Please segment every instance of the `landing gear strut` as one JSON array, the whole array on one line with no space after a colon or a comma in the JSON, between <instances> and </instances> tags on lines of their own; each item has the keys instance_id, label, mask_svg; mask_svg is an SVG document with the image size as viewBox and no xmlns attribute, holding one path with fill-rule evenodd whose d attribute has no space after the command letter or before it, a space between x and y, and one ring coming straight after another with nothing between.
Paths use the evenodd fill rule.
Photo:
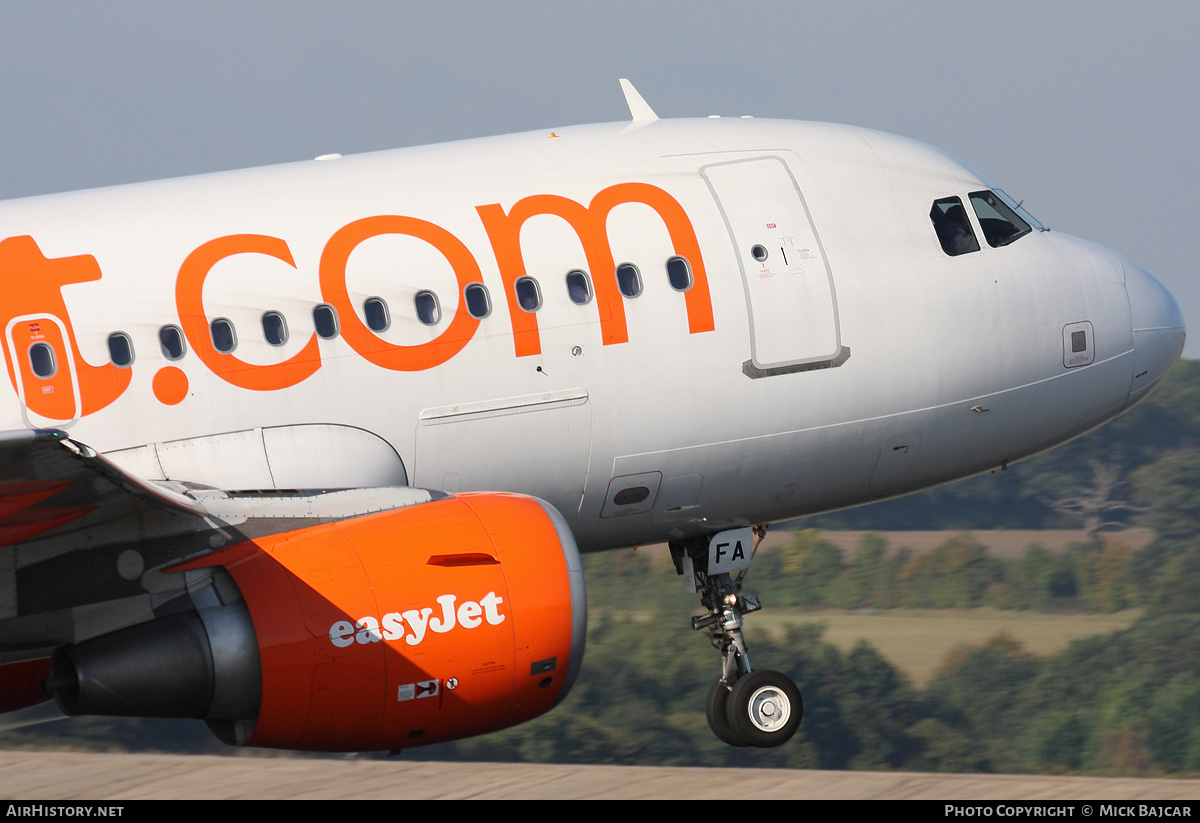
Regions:
<instances>
[{"instance_id":1,"label":"landing gear strut","mask_svg":"<svg viewBox=\"0 0 1200 823\"><path fill-rule=\"evenodd\" d=\"M748 527L719 533L715 535L670 542L670 550L678 573L685 576L687 590L701 595L701 602L710 614L692 619L693 630L708 629L712 644L722 653L722 675L713 683L706 700L706 715L709 726L720 740L734 746L775 747L788 741L795 733L802 719L803 703L799 690L790 678L776 671L751 669L742 629L743 616L763 608L755 595L742 593L742 580L766 527Z\"/></svg>"}]
</instances>

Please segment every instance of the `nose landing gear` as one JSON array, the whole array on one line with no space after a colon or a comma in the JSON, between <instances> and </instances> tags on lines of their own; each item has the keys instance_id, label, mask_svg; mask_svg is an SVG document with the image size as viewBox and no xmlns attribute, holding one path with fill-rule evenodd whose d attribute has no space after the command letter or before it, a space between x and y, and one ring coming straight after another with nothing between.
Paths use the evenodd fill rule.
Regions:
<instances>
[{"instance_id":1,"label":"nose landing gear","mask_svg":"<svg viewBox=\"0 0 1200 823\"><path fill-rule=\"evenodd\" d=\"M755 595L741 594L742 578L765 531L764 527L749 527L721 532L708 538L702 537L670 542L670 550L678 573L685 576L687 590L701 595L701 602L710 614L692 619L693 630L709 629L711 643L722 653L722 675L713 683L706 700L706 715L709 726L720 740L734 746L774 747L787 742L797 731L803 715L803 699L794 682L784 674L770 670L752 671L742 630L743 616L763 608Z\"/></svg>"}]
</instances>

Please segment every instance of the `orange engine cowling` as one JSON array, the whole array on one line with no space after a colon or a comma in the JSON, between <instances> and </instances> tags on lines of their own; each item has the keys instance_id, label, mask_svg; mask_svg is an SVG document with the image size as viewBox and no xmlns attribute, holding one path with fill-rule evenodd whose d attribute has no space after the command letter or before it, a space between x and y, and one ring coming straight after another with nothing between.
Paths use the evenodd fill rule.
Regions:
<instances>
[{"instance_id":1,"label":"orange engine cowling","mask_svg":"<svg viewBox=\"0 0 1200 823\"><path fill-rule=\"evenodd\" d=\"M225 742L279 748L350 751L406 748L478 734L523 722L549 710L566 696L581 666L586 630L586 599L578 551L566 523L553 507L534 498L505 494L464 494L400 509L258 538L175 567L171 571L223 566L245 599L222 622L201 608L190 622L158 620L104 638L93 653L83 643L60 656L58 679L73 666L74 687L55 693L76 701L69 713L108 713L203 717ZM91 710L89 694L110 694L132 666L123 661L165 657L148 652L156 645L175 651L186 634L195 664L167 663L158 668L180 673L190 664L216 684L207 693L164 711L137 712L138 702L155 703L158 693L176 691L169 683L137 683L117 689L129 695L130 711Z\"/></svg>"}]
</instances>

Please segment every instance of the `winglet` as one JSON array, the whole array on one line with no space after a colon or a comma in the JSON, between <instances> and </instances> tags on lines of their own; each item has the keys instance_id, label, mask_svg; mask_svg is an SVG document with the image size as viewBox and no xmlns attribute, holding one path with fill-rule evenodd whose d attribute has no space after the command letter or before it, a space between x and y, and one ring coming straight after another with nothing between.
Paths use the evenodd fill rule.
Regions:
<instances>
[{"instance_id":1,"label":"winglet","mask_svg":"<svg viewBox=\"0 0 1200 823\"><path fill-rule=\"evenodd\" d=\"M653 121L659 118L634 87L628 79L620 79L619 81L629 107L633 121Z\"/></svg>"}]
</instances>

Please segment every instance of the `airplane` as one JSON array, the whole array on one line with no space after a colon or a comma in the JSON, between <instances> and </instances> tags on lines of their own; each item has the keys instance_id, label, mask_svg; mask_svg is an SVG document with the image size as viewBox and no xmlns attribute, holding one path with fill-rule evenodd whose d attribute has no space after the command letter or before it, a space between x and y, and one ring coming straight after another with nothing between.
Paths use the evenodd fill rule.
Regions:
<instances>
[{"instance_id":1,"label":"airplane","mask_svg":"<svg viewBox=\"0 0 1200 823\"><path fill-rule=\"evenodd\" d=\"M0 294L8 391L0 415L0 712L54 699L64 714L199 718L230 745L337 751L399 750L512 726L548 711L566 696L580 671L588 619L580 553L667 541L677 570L706 611L692 620L722 654L705 710L712 731L729 745L771 747L791 739L803 717L803 697L787 674L752 667L741 625L762 604L741 585L767 524L918 491L1009 465L1094 429L1145 398L1181 355L1186 329L1178 303L1150 273L1110 250L1048 230L987 178L942 151L914 141L851 126L748 118L661 119L626 80L627 120L24 199L0 203Z\"/></svg>"}]
</instances>

